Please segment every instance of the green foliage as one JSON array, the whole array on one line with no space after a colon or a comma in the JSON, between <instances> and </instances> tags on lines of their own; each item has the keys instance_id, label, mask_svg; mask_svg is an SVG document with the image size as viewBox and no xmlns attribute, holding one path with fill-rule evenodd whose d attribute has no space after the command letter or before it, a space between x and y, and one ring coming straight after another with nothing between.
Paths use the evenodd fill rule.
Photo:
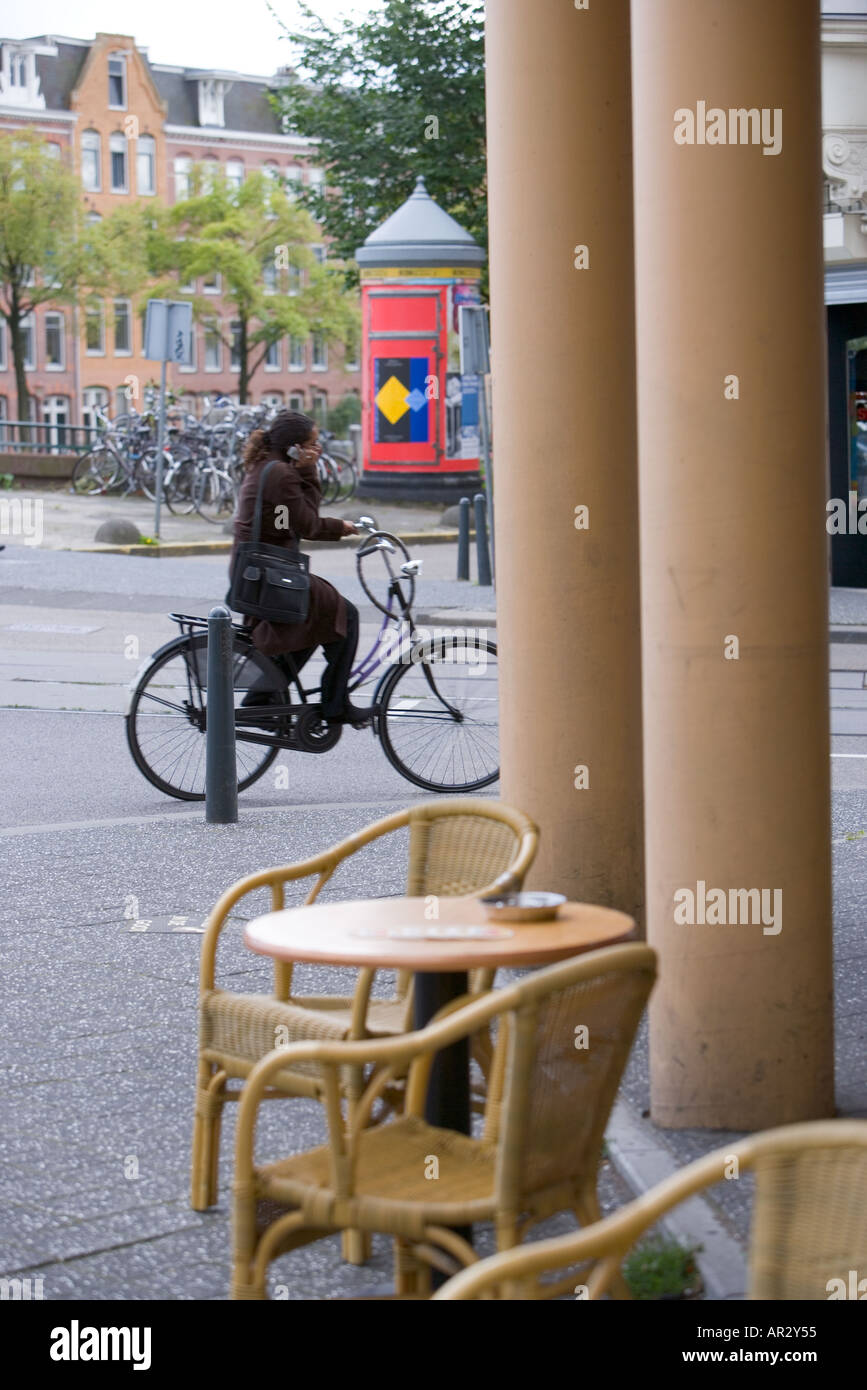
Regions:
<instances>
[{"instance_id":1,"label":"green foliage","mask_svg":"<svg viewBox=\"0 0 867 1390\"><path fill-rule=\"evenodd\" d=\"M697 1288L699 1276L694 1257L703 1247L686 1245L679 1241L662 1236L654 1236L647 1239L633 1249L623 1262L623 1274L634 1298L638 1300L656 1300L667 1297L679 1297Z\"/></svg>"},{"instance_id":2,"label":"green foliage","mask_svg":"<svg viewBox=\"0 0 867 1390\"><path fill-rule=\"evenodd\" d=\"M349 392L338 403L328 411L327 429L339 439L349 439L348 430L350 425L360 423L361 417L361 403L359 395Z\"/></svg>"},{"instance_id":3,"label":"green foliage","mask_svg":"<svg viewBox=\"0 0 867 1390\"><path fill-rule=\"evenodd\" d=\"M15 480L13 474L3 473L0 476L0 488L7 490L12 489Z\"/></svg>"},{"instance_id":4,"label":"green foliage","mask_svg":"<svg viewBox=\"0 0 867 1390\"><path fill-rule=\"evenodd\" d=\"M288 335L303 337L318 331L330 342L345 341L357 330L358 314L354 297L347 294L342 264L334 260L320 265L310 247L321 235L307 211L292 200L282 182L256 171L236 189L223 177L199 166L192 172L190 197L167 209L154 209L148 233L148 259L154 278L148 296L191 299L196 319L207 324L214 313L213 297L184 293L182 285L218 273L221 277L221 297L240 326L240 354L239 397L246 401L250 378L263 360L269 345Z\"/></svg>"},{"instance_id":5,"label":"green foliage","mask_svg":"<svg viewBox=\"0 0 867 1390\"><path fill-rule=\"evenodd\" d=\"M467 228L484 247L487 243L484 69L484 8L482 0L384 0L383 7L364 20L340 19L330 26L305 3L298 4L307 27L305 32L285 30L296 51L298 72L273 98L288 128L316 140L329 184L321 195L304 189L303 200L334 241L335 253L349 260L368 234L411 194L416 177L423 174L429 194Z\"/></svg>"},{"instance_id":6,"label":"green foliage","mask_svg":"<svg viewBox=\"0 0 867 1390\"><path fill-rule=\"evenodd\" d=\"M143 284L146 273L146 222L140 210L129 206L94 224L85 220L79 181L63 158L52 157L42 136L32 129L0 136L0 312L8 326L18 397L18 419L28 419L28 393L23 358L22 320L39 305L48 302L61 305L80 303L88 293L132 294Z\"/></svg>"}]
</instances>

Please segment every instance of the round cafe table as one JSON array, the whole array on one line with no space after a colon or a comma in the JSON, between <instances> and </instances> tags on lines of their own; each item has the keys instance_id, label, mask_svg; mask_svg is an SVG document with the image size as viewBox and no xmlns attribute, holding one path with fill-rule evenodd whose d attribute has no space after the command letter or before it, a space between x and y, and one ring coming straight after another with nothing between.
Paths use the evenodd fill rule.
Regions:
<instances>
[{"instance_id":1,"label":"round cafe table","mask_svg":"<svg viewBox=\"0 0 867 1390\"><path fill-rule=\"evenodd\" d=\"M533 923L491 923L478 897L402 897L317 904L269 913L247 923L244 935L247 946L254 952L285 961L414 971L414 1029L422 1029L445 1004L468 991L467 971L477 968L539 966L634 938L635 922L622 912L588 904L567 902L552 921ZM428 1088L425 1117L430 1124L470 1133L469 1072L469 1044L466 1038L437 1054Z\"/></svg>"}]
</instances>

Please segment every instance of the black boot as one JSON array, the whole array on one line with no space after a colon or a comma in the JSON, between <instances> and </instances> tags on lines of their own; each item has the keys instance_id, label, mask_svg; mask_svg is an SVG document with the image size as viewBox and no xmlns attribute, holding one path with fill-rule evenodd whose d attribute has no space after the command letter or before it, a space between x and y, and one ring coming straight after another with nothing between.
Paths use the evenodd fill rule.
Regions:
<instances>
[{"instance_id":1,"label":"black boot","mask_svg":"<svg viewBox=\"0 0 867 1390\"><path fill-rule=\"evenodd\" d=\"M323 718L330 722L360 727L368 723L379 711L379 706L363 708L353 705L349 697L348 688L359 635L358 610L349 601L345 601L347 617L347 635L322 646L327 662L321 685L321 706Z\"/></svg>"}]
</instances>

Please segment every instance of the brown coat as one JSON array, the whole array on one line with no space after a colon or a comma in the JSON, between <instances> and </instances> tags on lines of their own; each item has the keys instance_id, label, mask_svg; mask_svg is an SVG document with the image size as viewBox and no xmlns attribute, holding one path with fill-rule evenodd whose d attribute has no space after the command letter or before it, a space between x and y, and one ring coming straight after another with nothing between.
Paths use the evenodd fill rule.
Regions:
<instances>
[{"instance_id":1,"label":"brown coat","mask_svg":"<svg viewBox=\"0 0 867 1390\"><path fill-rule=\"evenodd\" d=\"M315 467L295 464L288 460L280 460L279 465L271 470L265 484L260 541L290 549L297 539L338 541L343 535L343 522L336 518L320 518L321 491ZM297 624L274 624L264 621L253 621L253 643L259 650L270 655L310 648L346 635L346 610L344 598L328 581L310 574L310 605L307 621ZM240 491L234 530L234 542L230 566L231 571L238 543L250 540L258 486L262 471L269 460L264 461L246 472ZM287 514L275 512L279 506L287 508ZM276 526L278 520L289 525Z\"/></svg>"}]
</instances>

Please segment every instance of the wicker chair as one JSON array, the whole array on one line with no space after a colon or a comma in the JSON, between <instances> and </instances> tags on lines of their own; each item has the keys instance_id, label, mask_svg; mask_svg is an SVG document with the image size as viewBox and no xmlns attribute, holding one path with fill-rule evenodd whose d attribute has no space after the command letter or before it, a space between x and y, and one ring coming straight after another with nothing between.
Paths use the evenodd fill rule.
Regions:
<instances>
[{"instance_id":1,"label":"wicker chair","mask_svg":"<svg viewBox=\"0 0 867 1390\"><path fill-rule=\"evenodd\" d=\"M449 1272L477 1257L455 1228L479 1221L493 1221L500 1250L517 1245L528 1225L560 1210L572 1209L584 1224L598 1220L597 1173L608 1115L655 975L655 952L637 943L597 951L533 972L517 983L482 996L419 1031L393 1040L296 1044L273 1052L252 1071L242 1092L236 1141L233 1298L264 1299L268 1264L279 1254L337 1231L382 1232L396 1238L396 1295L420 1297L429 1290L430 1265ZM427 1124L421 1116L434 1052L493 1023L499 1023L482 1138L473 1138ZM303 1062L318 1065L324 1078L330 1143L263 1167L255 1165L255 1126L260 1103L282 1069ZM409 1066L404 1114L374 1128L365 1125L378 1093ZM376 1066L363 1097L347 1124L341 1110L340 1068L366 1063ZM589 1047L576 1047L576 1025L589 1028ZM275 1207L289 1208L275 1219Z\"/></svg>"},{"instance_id":2,"label":"wicker chair","mask_svg":"<svg viewBox=\"0 0 867 1390\"><path fill-rule=\"evenodd\" d=\"M536 1276L590 1260L597 1262L584 1280L589 1298L600 1298L618 1273L621 1261L640 1235L674 1206L709 1185L753 1168L756 1182L749 1260L749 1298L757 1300L828 1300L834 1280L842 1280L849 1297L850 1271L867 1271L867 1121L832 1120L791 1125L759 1133L739 1143L706 1155L599 1223L576 1234L538 1242L530 1247L495 1255L458 1274L433 1296L441 1300L461 1300L499 1296L511 1299L533 1299L544 1296Z\"/></svg>"},{"instance_id":3,"label":"wicker chair","mask_svg":"<svg viewBox=\"0 0 867 1390\"><path fill-rule=\"evenodd\" d=\"M408 895L465 895L520 888L538 845L538 829L521 812L494 800L461 796L418 804L377 821L321 854L297 864L262 871L239 881L220 898L208 920L202 946L200 970L200 1039L192 1157L192 1208L203 1211L216 1202L221 1117L224 1102L237 1100L240 1092L227 1087L229 1079L243 1079L277 1041L354 1039L399 1035L410 1026L412 1003L409 973L399 973L393 999L370 999L374 970L359 970L354 996L293 996L291 964L276 961L274 996L226 992L215 987L216 952L225 920L246 894L269 887L273 911L283 909L285 884L316 876L305 903L311 904L342 862L373 841L394 831L409 827ZM272 1076L272 1093L322 1098L324 1092L318 1067L301 1063ZM364 1087L363 1069L347 1068L342 1077L342 1094L354 1104ZM493 971L472 974L471 989L476 993L492 987ZM347 1257L360 1262L364 1252L347 1248Z\"/></svg>"}]
</instances>

